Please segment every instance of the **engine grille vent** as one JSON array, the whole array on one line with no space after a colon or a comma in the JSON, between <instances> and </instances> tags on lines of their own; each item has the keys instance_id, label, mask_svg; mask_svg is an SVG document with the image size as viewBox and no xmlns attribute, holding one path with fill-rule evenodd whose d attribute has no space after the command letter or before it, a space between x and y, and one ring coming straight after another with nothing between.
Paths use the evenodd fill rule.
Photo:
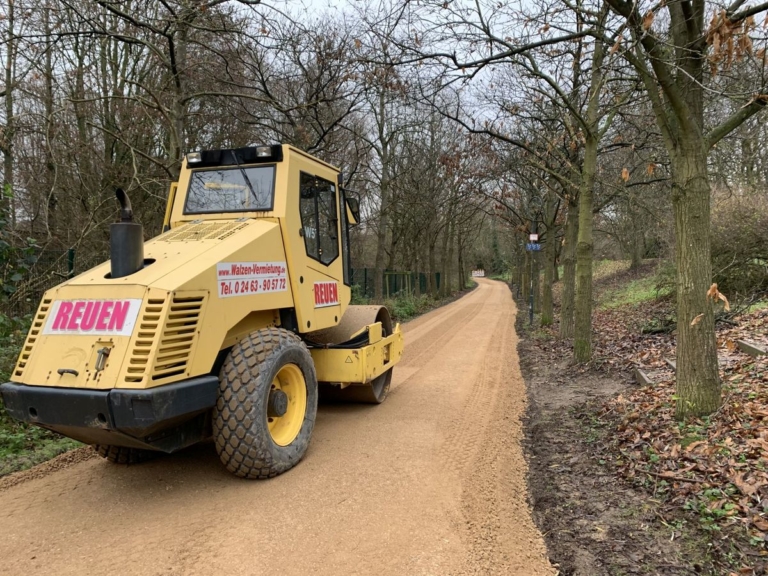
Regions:
<instances>
[{"instance_id":1,"label":"engine grille vent","mask_svg":"<svg viewBox=\"0 0 768 576\"><path fill-rule=\"evenodd\" d=\"M248 222L230 222L226 223L218 222L199 222L185 225L174 231L168 233L159 239L166 242L189 241L212 240L214 239L221 240L230 236L244 227L248 226Z\"/></svg>"},{"instance_id":2,"label":"engine grille vent","mask_svg":"<svg viewBox=\"0 0 768 576\"><path fill-rule=\"evenodd\" d=\"M29 332L23 347L14 372L14 377L21 377L29 359L32 350L42 330L51 307L51 299L44 299L41 304L33 321Z\"/></svg>"},{"instance_id":3,"label":"engine grille vent","mask_svg":"<svg viewBox=\"0 0 768 576\"><path fill-rule=\"evenodd\" d=\"M132 345L132 350L126 370L125 381L129 383L140 383L145 379L151 357L152 350L157 340L165 310L166 298L149 298L145 304L140 316L138 329L135 333Z\"/></svg>"},{"instance_id":4,"label":"engine grille vent","mask_svg":"<svg viewBox=\"0 0 768 576\"><path fill-rule=\"evenodd\" d=\"M157 381L185 374L197 337L199 320L203 309L205 299L204 295L190 295L174 295L168 311L162 335L159 342L152 372L152 380Z\"/></svg>"}]
</instances>

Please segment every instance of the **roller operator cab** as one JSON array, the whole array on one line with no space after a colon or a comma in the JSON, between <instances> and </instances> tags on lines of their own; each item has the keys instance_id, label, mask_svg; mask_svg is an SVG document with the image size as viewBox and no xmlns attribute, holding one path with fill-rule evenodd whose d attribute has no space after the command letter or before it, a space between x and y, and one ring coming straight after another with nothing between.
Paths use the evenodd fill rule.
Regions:
<instances>
[{"instance_id":1,"label":"roller operator cab","mask_svg":"<svg viewBox=\"0 0 768 576\"><path fill-rule=\"evenodd\" d=\"M10 381L0 387L7 411L14 417L96 446L98 453L113 462L133 463L160 452L170 453L212 436L222 463L236 475L249 478L270 478L294 466L306 452L316 417L318 395L378 404L387 396L393 368L403 353L403 339L385 307L350 305L349 227L357 223L359 203L344 193L337 169L293 147L274 145L188 153L177 181L171 185L162 234L144 243L141 225L133 221L129 197L119 189L120 221L111 225L111 260L45 292Z\"/></svg>"}]
</instances>

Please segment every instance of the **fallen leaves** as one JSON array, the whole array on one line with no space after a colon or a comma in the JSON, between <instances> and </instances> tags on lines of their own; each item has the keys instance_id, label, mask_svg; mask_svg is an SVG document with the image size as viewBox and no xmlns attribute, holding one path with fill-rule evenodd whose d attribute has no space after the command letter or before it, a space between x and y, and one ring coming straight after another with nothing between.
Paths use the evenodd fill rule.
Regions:
<instances>
[{"instance_id":1,"label":"fallen leaves","mask_svg":"<svg viewBox=\"0 0 768 576\"><path fill-rule=\"evenodd\" d=\"M600 405L594 414L605 426L608 443L595 447L600 459L610 463L615 473L644 490L670 508L690 514L705 528L739 543L749 557L768 558L768 367L768 356L750 357L738 348L735 341L746 340L768 347L768 309L732 317L738 325L715 324L723 395L723 407L708 419L694 419L681 423L675 419L675 374L663 359L675 357L675 333L641 334L640 329L653 318L665 318L672 314L671 302L658 301L624 305L610 309L596 309L593 314L593 362L587 367L570 367L575 371L595 370L628 374L638 367L650 375L655 384L633 388ZM554 338L556 328L550 328L552 337L539 345L558 355L570 353L568 345ZM713 284L707 292L707 302L722 302L730 310L728 299ZM691 323L700 323L705 314L698 314Z\"/></svg>"},{"instance_id":2,"label":"fallen leaves","mask_svg":"<svg viewBox=\"0 0 768 576\"><path fill-rule=\"evenodd\" d=\"M764 532L768 532L768 522L765 518L758 516L754 516L752 520L753 525L759 530Z\"/></svg>"},{"instance_id":3,"label":"fallen leaves","mask_svg":"<svg viewBox=\"0 0 768 576\"><path fill-rule=\"evenodd\" d=\"M757 485L750 483L745 480L745 473L734 473L730 478L732 483L746 496L752 496L757 493L758 489Z\"/></svg>"},{"instance_id":4,"label":"fallen leaves","mask_svg":"<svg viewBox=\"0 0 768 576\"><path fill-rule=\"evenodd\" d=\"M648 490L671 506L693 512L704 526L716 530L741 530L750 546L756 546L762 555L768 555L765 545L768 540L768 384L768 356L753 358L741 352L735 344L739 339L768 340L768 309L738 317L738 327L718 326L718 354L723 385L723 406L718 413L706 419L678 422L675 418L675 388L674 373L659 369L664 357L674 357L674 339L666 334L664 338L646 339L646 345L656 348L633 356L644 369L658 368L656 382L603 404L600 414L607 421L613 442L605 449L600 458L612 459L619 474L629 481ZM629 327L620 334L621 324L609 326L615 338L635 340ZM706 296L713 301L723 300L714 284ZM619 348L603 348L603 353L619 353ZM606 326L597 324L594 329L601 332ZM624 326L630 325L625 317Z\"/></svg>"},{"instance_id":5,"label":"fallen leaves","mask_svg":"<svg viewBox=\"0 0 768 576\"><path fill-rule=\"evenodd\" d=\"M629 180L630 176L629 170L625 167L626 168L623 168L621 173L621 177L624 182L626 182Z\"/></svg>"}]
</instances>

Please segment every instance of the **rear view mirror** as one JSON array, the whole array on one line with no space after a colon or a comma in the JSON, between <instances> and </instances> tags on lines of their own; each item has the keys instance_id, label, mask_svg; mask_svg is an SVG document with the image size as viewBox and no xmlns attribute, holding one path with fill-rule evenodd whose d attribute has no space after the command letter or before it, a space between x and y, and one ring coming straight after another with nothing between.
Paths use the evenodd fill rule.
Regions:
<instances>
[{"instance_id":1,"label":"rear view mirror","mask_svg":"<svg viewBox=\"0 0 768 576\"><path fill-rule=\"evenodd\" d=\"M355 225L359 224L360 220L360 204L358 198L346 198L346 205L348 213L348 217L350 225Z\"/></svg>"}]
</instances>

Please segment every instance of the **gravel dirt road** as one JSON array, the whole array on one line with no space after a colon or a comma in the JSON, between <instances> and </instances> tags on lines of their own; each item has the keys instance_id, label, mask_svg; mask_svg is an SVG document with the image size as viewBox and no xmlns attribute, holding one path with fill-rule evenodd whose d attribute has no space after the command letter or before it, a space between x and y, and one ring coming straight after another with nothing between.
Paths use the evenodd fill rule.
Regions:
<instances>
[{"instance_id":1,"label":"gravel dirt road","mask_svg":"<svg viewBox=\"0 0 768 576\"><path fill-rule=\"evenodd\" d=\"M222 468L210 443L141 465L122 468L90 456L89 448L0 483L0 573L12 575L72 575L95 574L144 575L244 575L451 574L548 575L556 573L547 560L543 540L533 522L527 500L526 465L521 446L525 393L516 350L515 305L505 284L481 279L473 293L405 325L406 353L395 371L391 395L382 406L321 405L309 453L295 469L270 481L244 481L231 476Z\"/></svg>"}]
</instances>

